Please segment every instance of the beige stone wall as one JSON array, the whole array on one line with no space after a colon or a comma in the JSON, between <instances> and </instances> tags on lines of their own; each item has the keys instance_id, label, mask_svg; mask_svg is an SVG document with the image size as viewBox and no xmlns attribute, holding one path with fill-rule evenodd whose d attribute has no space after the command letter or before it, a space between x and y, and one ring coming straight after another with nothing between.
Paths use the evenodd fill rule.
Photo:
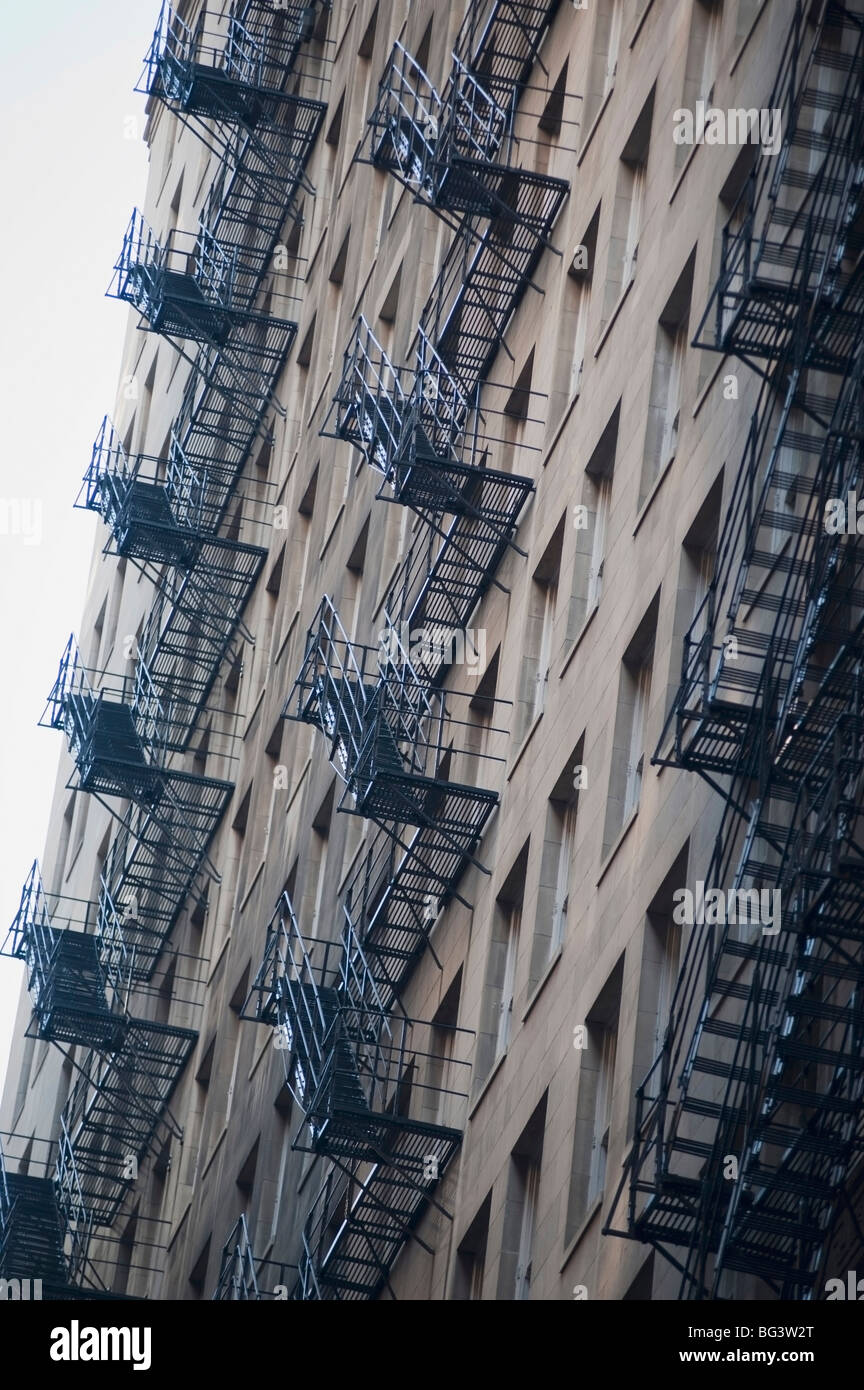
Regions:
<instances>
[{"instance_id":1,"label":"beige stone wall","mask_svg":"<svg viewBox=\"0 0 864 1390\"><path fill-rule=\"evenodd\" d=\"M520 1222L513 1153L545 1098L531 1297L566 1300L583 1284L591 1299L623 1299L650 1252L601 1234L632 1135L632 1094L650 1060L655 963L645 914L687 844L691 869L707 863L718 807L695 777L650 765L681 663L684 541L719 476L726 496L740 458L755 386L745 370L686 348L676 454L640 507L659 320L688 264L692 269L688 341L709 298L723 190L739 151L703 146L681 166L671 136L673 110L681 104L691 13L700 0L626 0L614 86L586 129L583 101L569 104L582 124L551 137L536 126L546 96L529 91L518 123L520 161L570 181L569 197L535 276L510 325L491 378L510 388L533 350L531 417L495 464L532 477L536 486L510 550L471 622L499 663L496 723L510 728L487 745L501 760L482 769L501 799L478 852L490 874L469 867L455 902L440 917L428 951L410 984L405 1008L417 1018L431 1019L461 970L459 1024L482 1035L497 899L527 841L510 1041L482 1088L475 1079L462 1150L438 1192L453 1221L431 1211L417 1232L435 1253L409 1242L391 1275L401 1298L457 1297L462 1276L457 1250L489 1196L483 1298L513 1298ZM205 958L207 986L201 1010L172 1006L171 1021L199 1029L199 1044L170 1105L185 1130L166 1180L141 1172L141 1212L165 1223L164 1277L130 1276L129 1290L166 1298L210 1297L229 1227L246 1210L257 1256L296 1260L302 1221L326 1165L289 1147L300 1120L279 1110L283 1065L266 1028L239 1019L235 1009L257 967L274 902L296 865L294 904L304 933L338 936L342 885L367 833L363 822L332 810L321 891L321 816L335 779L322 738L304 725L284 724L276 758L267 753L302 656L305 635L323 593L354 621L357 638L376 646L382 593L414 525L412 515L376 497L378 478L348 445L320 435L355 316L363 311L396 363L406 362L418 318L452 233L387 175L352 159L394 38L415 52L431 18L430 77L442 88L463 7L379 0L371 53L357 54L373 11L371 0L334 0L329 23L327 117L307 171L317 196L305 196L299 333L275 393L269 498L287 511L287 529L251 524L241 537L271 549L244 621L251 633L237 690L226 689L223 671L212 698L241 718L232 760L208 757L207 774L232 778L236 789L210 853L222 881L212 886L203 930L183 916L176 932L181 949ZM576 1129L590 1122L584 1075L591 1053L574 1048L574 1028L585 1024L611 977L621 981L605 1192L567 1234ZM134 449L160 452L188 371L170 344L129 324L115 418L122 435L136 414ZM769 89L788 6L724 0L713 98L718 106L759 105ZM548 799L578 746L588 781L579 794L565 939L550 965L538 965L534 938L550 870L542 865ZM201 142L160 109L149 127L151 173L143 209L155 227L194 225L209 174ZM652 678L644 733L645 763L638 809L620 832L608 800L622 773L615 732L623 660L656 596ZM136 570L97 553L79 636L89 661L111 671L124 671L124 638L135 633L153 595ZM99 803L78 794L64 847L70 760L62 756L44 864L51 889L86 899L95 897L94 863L112 819ZM590 0L586 10L561 3L534 72L536 88L550 90L567 58L566 88L597 108L595 51L609 6ZM587 625L569 598L584 593L586 554L573 509L589 500L585 468L620 402L601 600ZM563 519L546 707L533 721L519 708L535 571ZM12 1064L2 1127L44 1136L55 1119L57 1088L69 1083L56 1052L42 1042L22 1044L25 1091ZM653 93L636 276L622 297L613 289L621 254L621 154ZM568 267L597 212L580 393L570 390L577 289ZM256 1141L259 1156L251 1192L236 1183ZM348 562L369 522L361 583ZM657 1261L653 1296L670 1298L674 1282ZM141 433L142 398L155 365L149 416ZM723 377L736 372L740 398L724 400ZM456 668L449 683L470 691L477 678ZM245 833L232 826L251 786ZM329 277L349 236L341 284ZM285 544L278 594L267 588ZM196 1080L212 1045L210 1082ZM739 9L759 18L748 38ZM278 766L287 768L288 788L273 785ZM126 399L128 378L138 382L138 401ZM93 627L107 600L101 638Z\"/></svg>"}]
</instances>

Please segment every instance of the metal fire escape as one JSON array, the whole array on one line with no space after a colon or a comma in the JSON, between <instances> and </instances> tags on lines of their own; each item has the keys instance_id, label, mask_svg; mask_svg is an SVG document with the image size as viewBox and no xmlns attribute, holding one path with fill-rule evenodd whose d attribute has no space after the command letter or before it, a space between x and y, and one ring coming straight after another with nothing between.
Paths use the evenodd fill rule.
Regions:
<instances>
[{"instance_id":1,"label":"metal fire escape","mask_svg":"<svg viewBox=\"0 0 864 1390\"><path fill-rule=\"evenodd\" d=\"M37 1036L60 1047L68 1055L75 1046L87 1051L63 1115L70 1151L66 1161L75 1165L75 1191L93 1223L111 1225L133 1184L131 1173L148 1152L159 1153L166 1132L181 1132L166 1106L198 1036L194 1030L169 1025L144 1016L149 997L157 991L142 989L139 970L116 915L93 911L89 903L82 922L80 906L55 895L49 904L35 863L23 888L19 909L1 953L25 961Z\"/></svg>"},{"instance_id":2,"label":"metal fire escape","mask_svg":"<svg viewBox=\"0 0 864 1390\"><path fill-rule=\"evenodd\" d=\"M105 1289L86 1262L91 1223L82 1203L68 1137L62 1125L59 1143L26 1139L17 1135L5 1135L0 1143L0 1278L13 1287L20 1298L53 1301L81 1301L120 1297ZM35 1157L32 1152L35 1143L38 1151Z\"/></svg>"},{"instance_id":3,"label":"metal fire escape","mask_svg":"<svg viewBox=\"0 0 864 1390\"><path fill-rule=\"evenodd\" d=\"M77 920L62 899L47 900L34 866L5 949L26 962L38 1034L72 1055L77 1074L61 1118L62 1139L52 1179L56 1213L78 1252L76 1270L99 1282L86 1254L92 1227L116 1225L134 1188L137 1162L149 1154L164 1165L169 1139L183 1136L167 1106L197 1035L159 1020L177 977L178 954L164 949L190 893L204 911L209 848L234 784L186 769L183 755L230 757L237 731L234 715L211 705L219 670L240 665L243 614L267 554L258 541L273 498L250 463L273 439L264 419L297 326L272 311L285 296L285 266L277 255L283 226L303 221L298 194L314 195L305 170L326 109L323 101L326 4L274 8L257 0L238 0L218 19L204 12L191 28L165 3L145 66L143 90L196 133L211 152L213 176L196 232L159 237L134 213L108 292L139 309L146 329L167 336L192 367L164 456L132 455L108 420L103 422L77 504L100 514L110 531L106 552L132 561L154 585L154 600L124 677L86 670L71 639L42 722L64 731L76 766L75 787L106 801L120 823L101 869L99 899ZM3 1189L1 1242L39 1243L28 1207Z\"/></svg>"},{"instance_id":4,"label":"metal fire escape","mask_svg":"<svg viewBox=\"0 0 864 1390\"><path fill-rule=\"evenodd\" d=\"M255 1256L245 1213L238 1218L223 1247L217 1284L213 1297L214 1301L261 1301L269 1299L287 1300L297 1278L297 1266Z\"/></svg>"},{"instance_id":5,"label":"metal fire escape","mask_svg":"<svg viewBox=\"0 0 864 1390\"><path fill-rule=\"evenodd\" d=\"M724 233L720 274L696 343L752 361L765 379L721 536L716 577L685 641L681 685L669 719L676 729L672 764L700 772L726 801L705 884L750 895L778 893L783 918L776 930L752 920L698 924L691 930L663 1047L638 1095L635 1141L623 1183L630 1189L626 1235L654 1244L680 1269L682 1298L730 1297L730 1275L750 1275L781 1299L817 1299L830 1269L831 1241L864 1153L864 836L864 554L854 526L838 534L827 524L834 508L864 487L862 383L864 368L864 4L828 1L813 18L810 6L796 5L770 106L784 110L784 145L778 158L759 157Z\"/></svg>"},{"instance_id":6,"label":"metal fire escape","mask_svg":"<svg viewBox=\"0 0 864 1390\"><path fill-rule=\"evenodd\" d=\"M388 1283L388 1270L434 1196L436 1185L459 1146L468 1092L470 1035L463 1030L424 1023L393 1012L391 976L371 943L367 953L348 919L340 942L306 944L287 894L282 897L268 929L265 955L246 1006L246 1016L268 1024L281 1034L288 1084L305 1120L294 1146L330 1156L335 1168L306 1221L300 1272L291 1294L295 1298L374 1298ZM343 1207L344 1236L336 1241L330 1228L335 1209Z\"/></svg>"},{"instance_id":7,"label":"metal fire escape","mask_svg":"<svg viewBox=\"0 0 864 1390\"><path fill-rule=\"evenodd\" d=\"M557 5L471 4L454 51L451 77L441 98L404 48L395 46L359 157L389 170L442 216L456 234L419 325L413 368L395 368L362 317L345 354L342 375L323 431L357 446L387 484L386 498L411 507L424 521L385 599L383 640L377 649L350 642L329 599L324 599L308 635L303 663L284 713L319 728L330 743L330 759L346 786L341 806L378 826L347 887L339 947L306 946L286 896L279 903L246 1012L282 1033L289 1085L306 1121L294 1145L328 1155L332 1163L304 1226L296 1299L370 1299L389 1289L391 1266L430 1203L449 1216L434 1194L462 1138L468 1065L439 1029L404 1016L400 996L445 902L458 895L459 880L474 855L498 795L482 785L482 760L460 741L459 694L442 686L466 625L513 538L532 480L490 466L505 420L488 377L511 317L528 285L569 187L565 182L520 168L515 127L518 108Z\"/></svg>"}]
</instances>

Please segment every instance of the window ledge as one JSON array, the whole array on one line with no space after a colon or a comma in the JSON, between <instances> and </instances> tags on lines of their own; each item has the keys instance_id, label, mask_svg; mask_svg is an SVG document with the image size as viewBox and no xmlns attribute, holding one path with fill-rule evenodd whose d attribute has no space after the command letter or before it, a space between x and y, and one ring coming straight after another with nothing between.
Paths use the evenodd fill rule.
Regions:
<instances>
[{"instance_id":1,"label":"window ledge","mask_svg":"<svg viewBox=\"0 0 864 1390\"><path fill-rule=\"evenodd\" d=\"M247 1079L250 1083L264 1058L269 1052L273 1039L273 1035L268 1029L263 1043L254 1058Z\"/></svg>"},{"instance_id":2,"label":"window ledge","mask_svg":"<svg viewBox=\"0 0 864 1390\"><path fill-rule=\"evenodd\" d=\"M581 389L572 396L563 412L562 417L556 428L551 442L545 452L540 466L545 470L574 409L581 395Z\"/></svg>"},{"instance_id":3,"label":"window ledge","mask_svg":"<svg viewBox=\"0 0 864 1390\"><path fill-rule=\"evenodd\" d=\"M535 731L543 718L544 710L541 710L534 718L522 741L510 767L506 775L506 780L510 781L518 766L522 758L524 753L532 739Z\"/></svg>"},{"instance_id":4,"label":"window ledge","mask_svg":"<svg viewBox=\"0 0 864 1390\"><path fill-rule=\"evenodd\" d=\"M621 292L608 321L601 333L596 346L593 351L593 358L597 359L615 323L635 281L635 272L630 277Z\"/></svg>"},{"instance_id":5,"label":"window ledge","mask_svg":"<svg viewBox=\"0 0 864 1390\"><path fill-rule=\"evenodd\" d=\"M674 463L677 456L677 448L676 453L670 456L661 469L639 510L632 534L636 536L655 498Z\"/></svg>"},{"instance_id":6,"label":"window ledge","mask_svg":"<svg viewBox=\"0 0 864 1390\"><path fill-rule=\"evenodd\" d=\"M643 28L646 19L653 5L654 0L647 0L641 12L636 21L632 35L628 43L628 47L632 50Z\"/></svg>"},{"instance_id":7,"label":"window ledge","mask_svg":"<svg viewBox=\"0 0 864 1390\"><path fill-rule=\"evenodd\" d=\"M593 1204L582 1223L565 1247L560 1272L563 1272L580 1242L590 1226L602 1209L604 1199L602 1195Z\"/></svg>"},{"instance_id":8,"label":"window ledge","mask_svg":"<svg viewBox=\"0 0 864 1390\"><path fill-rule=\"evenodd\" d=\"M310 1179L311 1174L315 1171L321 1155L317 1153L311 1154L311 1161L302 1173L296 1187L296 1191L299 1196ZM305 1126L305 1119L303 1123Z\"/></svg>"},{"instance_id":9,"label":"window ledge","mask_svg":"<svg viewBox=\"0 0 864 1390\"><path fill-rule=\"evenodd\" d=\"M761 0L761 3L757 11L749 28L743 37L730 67L730 76L733 75L750 40L765 10L768 0Z\"/></svg>"},{"instance_id":10,"label":"window ledge","mask_svg":"<svg viewBox=\"0 0 864 1390\"><path fill-rule=\"evenodd\" d=\"M709 394L714 386L721 371L728 358L728 354L723 354L719 355L717 364L712 371L698 395L691 412L692 418L696 418Z\"/></svg>"},{"instance_id":11,"label":"window ledge","mask_svg":"<svg viewBox=\"0 0 864 1390\"><path fill-rule=\"evenodd\" d=\"M267 690L266 681L261 689L251 712L247 717L245 730L242 736L244 742L249 738L253 730L255 721L259 712Z\"/></svg>"},{"instance_id":12,"label":"window ledge","mask_svg":"<svg viewBox=\"0 0 864 1390\"><path fill-rule=\"evenodd\" d=\"M319 563L322 562L346 509L346 505L343 500L340 504L331 526L328 531L318 557Z\"/></svg>"},{"instance_id":13,"label":"window ledge","mask_svg":"<svg viewBox=\"0 0 864 1390\"><path fill-rule=\"evenodd\" d=\"M678 192L699 147L699 142L695 140L679 172L676 176L668 201L671 206Z\"/></svg>"},{"instance_id":14,"label":"window ledge","mask_svg":"<svg viewBox=\"0 0 864 1390\"><path fill-rule=\"evenodd\" d=\"M524 1023L533 1009L535 1004L542 993L547 982L553 973L563 953L563 943L557 947L555 954L546 966L544 972L530 996L520 1017L520 1021Z\"/></svg>"},{"instance_id":15,"label":"window ledge","mask_svg":"<svg viewBox=\"0 0 864 1390\"><path fill-rule=\"evenodd\" d=\"M205 1179L219 1152L227 1134L228 1128L227 1122L223 1127L221 1132L214 1145L201 1173L201 1182Z\"/></svg>"},{"instance_id":16,"label":"window ledge","mask_svg":"<svg viewBox=\"0 0 864 1390\"><path fill-rule=\"evenodd\" d=\"M286 807L286 816L290 811L303 784L312 762L311 756L307 756L307 759L295 783L293 790Z\"/></svg>"},{"instance_id":17,"label":"window ledge","mask_svg":"<svg viewBox=\"0 0 864 1390\"><path fill-rule=\"evenodd\" d=\"M281 642L273 664L274 668L279 663L291 639L300 615L298 608L293 615L286 632Z\"/></svg>"},{"instance_id":18,"label":"window ledge","mask_svg":"<svg viewBox=\"0 0 864 1390\"><path fill-rule=\"evenodd\" d=\"M599 600L586 617L576 637L570 650L564 660L559 675L559 680L563 678L594 619L599 609Z\"/></svg>"},{"instance_id":19,"label":"window ledge","mask_svg":"<svg viewBox=\"0 0 864 1390\"><path fill-rule=\"evenodd\" d=\"M190 1197L185 1206L168 1238L165 1251L170 1252L179 1235L183 1228L192 1207L192 1198Z\"/></svg>"},{"instance_id":20,"label":"window ledge","mask_svg":"<svg viewBox=\"0 0 864 1390\"><path fill-rule=\"evenodd\" d=\"M82 835L78 842L65 873L64 878L64 883L68 882L84 845L84 836Z\"/></svg>"},{"instance_id":21,"label":"window ledge","mask_svg":"<svg viewBox=\"0 0 864 1390\"><path fill-rule=\"evenodd\" d=\"M486 1095L499 1071L503 1065L507 1057L509 1049L505 1049L496 1060L489 1074L475 1099L470 1103L466 1120L470 1121Z\"/></svg>"},{"instance_id":22,"label":"window ledge","mask_svg":"<svg viewBox=\"0 0 864 1390\"><path fill-rule=\"evenodd\" d=\"M597 113L592 122L577 158L577 168L581 166L591 144L595 133L613 93L615 85L613 81L603 98Z\"/></svg>"},{"instance_id":23,"label":"window ledge","mask_svg":"<svg viewBox=\"0 0 864 1390\"><path fill-rule=\"evenodd\" d=\"M262 858L253 876L251 883L245 892L242 900L239 906L238 912L242 914L246 907L252 894L255 889L264 870L266 861Z\"/></svg>"},{"instance_id":24,"label":"window ledge","mask_svg":"<svg viewBox=\"0 0 864 1390\"><path fill-rule=\"evenodd\" d=\"M622 845L627 837L632 826L638 817L639 805L637 804L625 823L603 862L595 886L599 887L601 883Z\"/></svg>"},{"instance_id":25,"label":"window ledge","mask_svg":"<svg viewBox=\"0 0 864 1390\"><path fill-rule=\"evenodd\" d=\"M218 952L215 960L206 981L207 987L212 986L213 981L222 963L225 958L228 947L232 938L232 934L229 930Z\"/></svg>"}]
</instances>

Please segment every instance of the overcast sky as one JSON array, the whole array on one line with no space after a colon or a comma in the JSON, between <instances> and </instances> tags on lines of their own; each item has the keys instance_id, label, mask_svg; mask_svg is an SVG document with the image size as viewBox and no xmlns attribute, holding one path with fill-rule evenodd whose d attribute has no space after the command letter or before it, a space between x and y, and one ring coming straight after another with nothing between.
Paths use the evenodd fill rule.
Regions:
<instances>
[{"instance_id":1,"label":"overcast sky","mask_svg":"<svg viewBox=\"0 0 864 1390\"><path fill-rule=\"evenodd\" d=\"M3 676L0 686L0 833L3 849L0 888L0 943L15 912L30 863L42 854L62 735L36 727L69 633L78 626L97 521L72 507L101 418L114 407L126 308L103 297L131 210L143 197L147 166L142 134L144 99L133 92L158 14L160 0L43 0L38 4L5 7L4 40L0 62L0 128L4 130L0 270L3 448L0 493L0 576ZM22 967L0 957L0 1088L4 1078Z\"/></svg>"}]
</instances>

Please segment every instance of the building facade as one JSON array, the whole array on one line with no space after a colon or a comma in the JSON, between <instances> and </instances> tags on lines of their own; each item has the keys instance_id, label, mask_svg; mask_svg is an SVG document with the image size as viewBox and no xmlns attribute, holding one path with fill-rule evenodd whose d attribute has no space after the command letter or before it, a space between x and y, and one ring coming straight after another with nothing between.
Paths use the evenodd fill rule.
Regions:
<instances>
[{"instance_id":1,"label":"building facade","mask_svg":"<svg viewBox=\"0 0 864 1390\"><path fill-rule=\"evenodd\" d=\"M64 741L48 840L4 947L28 968L2 1116L2 1272L77 1297L504 1300L820 1297L828 1276L854 1267L860 1065L860 589L857 533L821 525L826 503L853 495L859 474L862 0L592 0L576 3L193 2L163 7L144 71L151 173L110 282L130 317L117 398L99 433L77 502L103 517L86 608L42 718Z\"/></svg>"}]
</instances>

